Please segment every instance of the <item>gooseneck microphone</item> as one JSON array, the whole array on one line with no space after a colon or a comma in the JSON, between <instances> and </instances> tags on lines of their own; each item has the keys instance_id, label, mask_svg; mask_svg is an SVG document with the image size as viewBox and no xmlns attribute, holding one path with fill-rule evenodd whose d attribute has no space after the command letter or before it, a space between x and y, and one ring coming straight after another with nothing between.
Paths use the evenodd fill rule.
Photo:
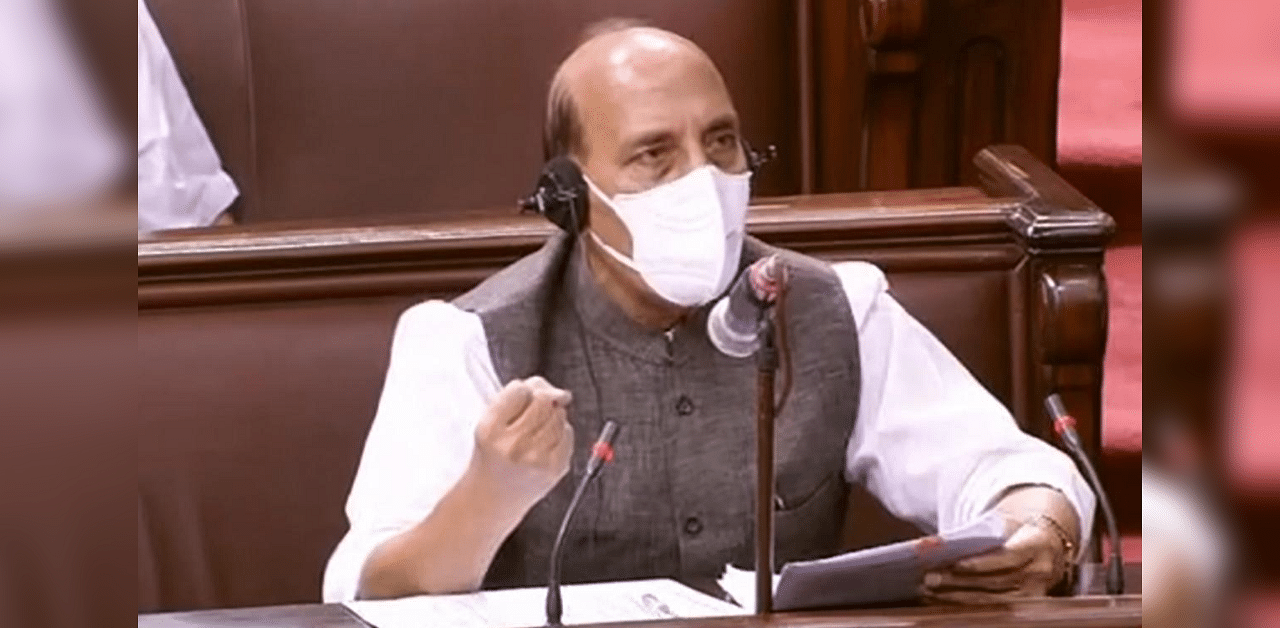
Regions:
<instances>
[{"instance_id":1,"label":"gooseneck microphone","mask_svg":"<svg viewBox=\"0 0 1280 628\"><path fill-rule=\"evenodd\" d=\"M1108 594L1115 596L1124 592L1123 558L1120 535L1112 507L1093 466L1084 450L1078 434L1075 429L1075 420L1066 410L1061 398L1056 392L1046 398L1045 407L1052 420L1055 431L1070 453L1076 460L1091 488L1095 493L1102 511L1110 542L1110 554L1106 570L1106 589Z\"/></svg>"},{"instance_id":2,"label":"gooseneck microphone","mask_svg":"<svg viewBox=\"0 0 1280 628\"><path fill-rule=\"evenodd\" d=\"M759 347L759 338L768 307L777 300L782 283L782 264L778 255L774 254L756 261L741 273L726 296L714 305L707 318L707 334L713 345L721 352L731 357L744 358L756 352Z\"/></svg>"},{"instance_id":3,"label":"gooseneck microphone","mask_svg":"<svg viewBox=\"0 0 1280 628\"><path fill-rule=\"evenodd\" d=\"M581 499L589 485L600 473L604 466L613 459L612 443L618 432L618 424L611 420L606 422L593 448L585 470L569 503L555 539L550 558L550 569L546 604L547 626L561 626L562 606L560 587L560 573L562 546L569 525Z\"/></svg>"},{"instance_id":4,"label":"gooseneck microphone","mask_svg":"<svg viewBox=\"0 0 1280 628\"><path fill-rule=\"evenodd\" d=\"M784 293L787 282L787 271L779 256L775 253L755 261L739 276L726 296L714 305L707 318L707 334L712 344L722 353L731 357L744 358L756 353L757 371L756 459L757 467L755 529L756 609L760 616L772 613L773 530L774 478L774 425L778 410L788 396L790 386L789 357L781 403L775 397L775 374L779 367L779 356L787 355ZM771 315L774 304L778 304L778 321L774 321ZM774 331L779 331L779 342L775 344Z\"/></svg>"}]
</instances>

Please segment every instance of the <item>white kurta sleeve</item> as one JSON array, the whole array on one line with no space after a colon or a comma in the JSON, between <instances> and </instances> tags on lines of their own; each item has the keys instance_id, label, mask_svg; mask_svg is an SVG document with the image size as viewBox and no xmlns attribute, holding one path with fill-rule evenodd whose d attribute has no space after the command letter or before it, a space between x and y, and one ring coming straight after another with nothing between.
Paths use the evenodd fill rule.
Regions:
<instances>
[{"instance_id":1,"label":"white kurta sleeve","mask_svg":"<svg viewBox=\"0 0 1280 628\"><path fill-rule=\"evenodd\" d=\"M118 184L130 157L126 138L116 126L88 68L83 63L74 40L64 26L58 4L49 0L0 0L0 215L7 219L56 207L96 206L93 200L109 193Z\"/></svg>"},{"instance_id":2,"label":"white kurta sleeve","mask_svg":"<svg viewBox=\"0 0 1280 628\"><path fill-rule=\"evenodd\" d=\"M1006 408L977 381L949 350L890 295L884 273L868 263L852 262L835 265L851 307L859 335L862 383L859 413L847 449L846 470L849 481L863 483L892 513L928 531L951 529L968 522L987 510L1006 489L1019 484L1044 484L1062 491L1080 516L1084 540L1090 538L1096 499L1068 456L1047 443L1022 431Z\"/></svg>"},{"instance_id":3,"label":"white kurta sleeve","mask_svg":"<svg viewBox=\"0 0 1280 628\"><path fill-rule=\"evenodd\" d=\"M173 59L143 0L139 0L138 31L138 203L139 234L164 229L185 228L211 225L236 197L239 192L232 180L222 169L220 160L182 82Z\"/></svg>"},{"instance_id":4,"label":"white kurta sleeve","mask_svg":"<svg viewBox=\"0 0 1280 628\"><path fill-rule=\"evenodd\" d=\"M329 560L324 577L323 598L327 603L355 599L361 571L369 554L384 541L422 521L463 473L474 449L474 430L483 411L499 389L480 318L439 300L413 306L400 317L394 335L389 366L379 404L346 505L349 529Z\"/></svg>"}]
</instances>

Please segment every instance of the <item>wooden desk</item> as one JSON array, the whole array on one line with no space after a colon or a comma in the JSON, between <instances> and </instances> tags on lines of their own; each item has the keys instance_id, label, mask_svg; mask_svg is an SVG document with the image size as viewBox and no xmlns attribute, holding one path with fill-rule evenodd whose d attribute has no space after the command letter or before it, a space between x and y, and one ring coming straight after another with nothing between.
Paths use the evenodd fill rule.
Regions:
<instances>
[{"instance_id":1,"label":"wooden desk","mask_svg":"<svg viewBox=\"0 0 1280 628\"><path fill-rule=\"evenodd\" d=\"M759 628L909 627L974 626L997 628L1014 626L1124 628L1141 626L1141 594L1135 593L1118 596L1092 595L1062 598L1042 598L998 606L952 607L928 606L868 610L780 613L764 619L754 615L690 620L672 620L619 624L596 624L592 628L612 626L642 626L649 628ZM371 628L343 606L334 604L303 605L139 615L138 628ZM1140 591L1140 565L1125 565L1128 590ZM1101 578L1087 578L1085 582L1100 586Z\"/></svg>"},{"instance_id":2,"label":"wooden desk","mask_svg":"<svg viewBox=\"0 0 1280 628\"><path fill-rule=\"evenodd\" d=\"M979 626L997 628L1006 626L1127 628L1141 626L1141 595L1048 598L1000 606L974 607L924 607L809 613L778 613L765 620L755 615L691 620L673 620L620 624L616 626L643 626L647 628L768 628L779 627L832 628L837 626L860 627L898 627ZM317 604L249 609L221 610L139 616L138 628L370 628L343 606ZM612 625L598 624L591 628L605 628Z\"/></svg>"}]
</instances>

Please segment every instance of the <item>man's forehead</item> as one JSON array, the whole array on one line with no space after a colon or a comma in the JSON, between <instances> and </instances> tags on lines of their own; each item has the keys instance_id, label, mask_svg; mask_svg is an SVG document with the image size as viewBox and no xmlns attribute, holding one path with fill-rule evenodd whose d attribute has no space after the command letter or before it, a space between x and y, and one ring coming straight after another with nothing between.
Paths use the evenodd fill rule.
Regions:
<instances>
[{"instance_id":1,"label":"man's forehead","mask_svg":"<svg viewBox=\"0 0 1280 628\"><path fill-rule=\"evenodd\" d=\"M699 59L711 64L704 52L690 41L671 32L651 27L631 27L598 35L580 45L565 61L562 69L575 73L603 71L610 67L616 68L656 60L683 59L690 61Z\"/></svg>"},{"instance_id":2,"label":"man's forehead","mask_svg":"<svg viewBox=\"0 0 1280 628\"><path fill-rule=\"evenodd\" d=\"M668 32L650 28L640 27L599 36L582 45L564 64L559 77L584 113L611 118L630 118L637 115L646 116L645 111L660 103L685 98L697 98L708 102L715 111L707 112L713 115L733 107L720 76L712 61L691 42Z\"/></svg>"}]
</instances>

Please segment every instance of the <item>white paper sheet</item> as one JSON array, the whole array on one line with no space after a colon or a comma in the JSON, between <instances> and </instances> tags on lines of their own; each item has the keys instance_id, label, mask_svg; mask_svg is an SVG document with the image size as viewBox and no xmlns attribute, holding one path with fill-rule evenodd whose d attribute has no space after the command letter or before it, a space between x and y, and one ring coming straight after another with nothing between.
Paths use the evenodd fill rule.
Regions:
<instances>
[{"instance_id":1,"label":"white paper sheet","mask_svg":"<svg viewBox=\"0 0 1280 628\"><path fill-rule=\"evenodd\" d=\"M997 513L990 512L965 526L933 536L861 550L823 559L785 564L782 573L774 576L774 610L794 610L808 608L843 607L913 600L925 571L1001 547L1006 539L1004 518ZM719 585L749 612L755 609L755 573L727 566Z\"/></svg>"},{"instance_id":2,"label":"white paper sheet","mask_svg":"<svg viewBox=\"0 0 1280 628\"><path fill-rule=\"evenodd\" d=\"M718 581L719 586L747 611L755 612L755 571L742 570L730 565ZM776 592L780 576L773 574L773 590Z\"/></svg>"},{"instance_id":3,"label":"white paper sheet","mask_svg":"<svg viewBox=\"0 0 1280 628\"><path fill-rule=\"evenodd\" d=\"M546 622L545 611L546 588L539 587L483 591L467 595L419 596L394 600L348 602L346 606L368 623L378 628L433 628L437 627L486 628L517 628L543 626ZM567 625L588 623L679 618L691 618L749 614L751 609L740 608L697 591L671 580L645 580L569 585L562 587L563 623Z\"/></svg>"}]
</instances>

